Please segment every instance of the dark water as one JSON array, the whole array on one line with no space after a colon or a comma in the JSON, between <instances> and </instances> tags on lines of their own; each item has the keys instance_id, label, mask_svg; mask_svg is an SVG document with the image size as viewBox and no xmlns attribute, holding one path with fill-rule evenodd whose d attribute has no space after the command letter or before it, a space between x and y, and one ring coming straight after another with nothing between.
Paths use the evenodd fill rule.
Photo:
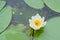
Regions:
<instances>
[{"instance_id":1,"label":"dark water","mask_svg":"<svg viewBox=\"0 0 60 40\"><path fill-rule=\"evenodd\" d=\"M13 14L13 16L11 24L18 24L19 23L28 24L28 20L29 18L37 13L38 13L42 16L46 17L46 21L47 20L54 17L59 16L60 16L60 14L52 10L45 5L45 7L41 10L32 8L27 5L24 1L25 0L5 0L7 1L7 5L8 5L14 8L15 12L15 14Z\"/></svg>"}]
</instances>

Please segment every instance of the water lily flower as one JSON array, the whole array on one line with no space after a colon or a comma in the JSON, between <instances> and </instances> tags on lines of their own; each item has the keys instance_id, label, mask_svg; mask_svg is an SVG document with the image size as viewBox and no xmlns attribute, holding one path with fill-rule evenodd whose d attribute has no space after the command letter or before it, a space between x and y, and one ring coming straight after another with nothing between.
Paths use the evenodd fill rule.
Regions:
<instances>
[{"instance_id":1,"label":"water lily flower","mask_svg":"<svg viewBox=\"0 0 60 40\"><path fill-rule=\"evenodd\" d=\"M31 17L31 19L29 19L29 24L32 29L36 30L40 29L40 28L45 26L46 25L46 21L44 21L45 19L45 17L40 18L42 17L37 13L36 15Z\"/></svg>"}]
</instances>

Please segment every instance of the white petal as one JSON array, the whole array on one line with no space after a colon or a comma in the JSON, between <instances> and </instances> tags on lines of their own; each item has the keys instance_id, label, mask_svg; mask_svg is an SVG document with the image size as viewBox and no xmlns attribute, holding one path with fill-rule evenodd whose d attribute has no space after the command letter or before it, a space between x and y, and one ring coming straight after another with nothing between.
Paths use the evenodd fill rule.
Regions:
<instances>
[{"instance_id":1,"label":"white petal","mask_svg":"<svg viewBox=\"0 0 60 40\"><path fill-rule=\"evenodd\" d=\"M33 19L34 19L34 16L30 17Z\"/></svg>"},{"instance_id":2,"label":"white petal","mask_svg":"<svg viewBox=\"0 0 60 40\"><path fill-rule=\"evenodd\" d=\"M37 27L32 24L34 24L30 19L30 24L29 24L31 28L34 28L32 29L37 30L41 28L39 27Z\"/></svg>"},{"instance_id":3,"label":"white petal","mask_svg":"<svg viewBox=\"0 0 60 40\"><path fill-rule=\"evenodd\" d=\"M41 28L42 26L43 25L38 26L38 27L34 25L33 26L35 30L37 30Z\"/></svg>"},{"instance_id":4,"label":"white petal","mask_svg":"<svg viewBox=\"0 0 60 40\"><path fill-rule=\"evenodd\" d=\"M43 25L40 26L36 27L38 26L34 26L35 28L33 29L37 30L41 28L42 26Z\"/></svg>"},{"instance_id":5,"label":"white petal","mask_svg":"<svg viewBox=\"0 0 60 40\"><path fill-rule=\"evenodd\" d=\"M38 14L34 15L36 16L32 16L32 20L36 20L37 19L41 20L41 16Z\"/></svg>"},{"instance_id":6,"label":"white petal","mask_svg":"<svg viewBox=\"0 0 60 40\"><path fill-rule=\"evenodd\" d=\"M34 24L33 21L34 20L29 19L29 24L31 28L36 29L34 25L32 24Z\"/></svg>"},{"instance_id":7,"label":"white petal","mask_svg":"<svg viewBox=\"0 0 60 40\"><path fill-rule=\"evenodd\" d=\"M29 25L32 26L33 26L33 22L30 18L29 20Z\"/></svg>"},{"instance_id":8,"label":"white petal","mask_svg":"<svg viewBox=\"0 0 60 40\"><path fill-rule=\"evenodd\" d=\"M41 19L41 17L37 12L36 16L39 16Z\"/></svg>"},{"instance_id":9,"label":"white petal","mask_svg":"<svg viewBox=\"0 0 60 40\"><path fill-rule=\"evenodd\" d=\"M34 29L35 30L41 29L40 28L45 26L46 24L46 22L44 22L45 18L43 17L42 19L41 16L38 14L34 15L36 16L32 16L32 19L29 19L29 23L30 27ZM41 25L38 27L35 26L34 23L35 20L41 20L42 21L42 25Z\"/></svg>"},{"instance_id":10,"label":"white petal","mask_svg":"<svg viewBox=\"0 0 60 40\"><path fill-rule=\"evenodd\" d=\"M42 17L41 21L42 19L42 23L43 21L44 23L45 17Z\"/></svg>"},{"instance_id":11,"label":"white petal","mask_svg":"<svg viewBox=\"0 0 60 40\"><path fill-rule=\"evenodd\" d=\"M34 27L33 29L35 30L38 30L39 28L35 26Z\"/></svg>"},{"instance_id":12,"label":"white petal","mask_svg":"<svg viewBox=\"0 0 60 40\"><path fill-rule=\"evenodd\" d=\"M33 24L30 24L30 27L33 28L34 28Z\"/></svg>"},{"instance_id":13,"label":"white petal","mask_svg":"<svg viewBox=\"0 0 60 40\"><path fill-rule=\"evenodd\" d=\"M32 24L30 24L30 27L35 30L39 29L37 28L39 27L36 27Z\"/></svg>"},{"instance_id":14,"label":"white petal","mask_svg":"<svg viewBox=\"0 0 60 40\"><path fill-rule=\"evenodd\" d=\"M36 30L40 29L38 28L38 27L34 29Z\"/></svg>"},{"instance_id":15,"label":"white petal","mask_svg":"<svg viewBox=\"0 0 60 40\"><path fill-rule=\"evenodd\" d=\"M43 27L48 23L45 21L42 26Z\"/></svg>"},{"instance_id":16,"label":"white petal","mask_svg":"<svg viewBox=\"0 0 60 40\"><path fill-rule=\"evenodd\" d=\"M45 25L48 23L45 21L44 24Z\"/></svg>"},{"instance_id":17,"label":"white petal","mask_svg":"<svg viewBox=\"0 0 60 40\"><path fill-rule=\"evenodd\" d=\"M32 29L37 30L38 30L38 27L35 27Z\"/></svg>"},{"instance_id":18,"label":"white petal","mask_svg":"<svg viewBox=\"0 0 60 40\"><path fill-rule=\"evenodd\" d=\"M41 19L41 17L37 12L36 17L40 19Z\"/></svg>"},{"instance_id":19,"label":"white petal","mask_svg":"<svg viewBox=\"0 0 60 40\"><path fill-rule=\"evenodd\" d=\"M45 21L44 24L44 26L48 23Z\"/></svg>"},{"instance_id":20,"label":"white petal","mask_svg":"<svg viewBox=\"0 0 60 40\"><path fill-rule=\"evenodd\" d=\"M42 27L35 27L35 30L38 30Z\"/></svg>"},{"instance_id":21,"label":"white petal","mask_svg":"<svg viewBox=\"0 0 60 40\"><path fill-rule=\"evenodd\" d=\"M29 23L33 20L29 19Z\"/></svg>"}]
</instances>

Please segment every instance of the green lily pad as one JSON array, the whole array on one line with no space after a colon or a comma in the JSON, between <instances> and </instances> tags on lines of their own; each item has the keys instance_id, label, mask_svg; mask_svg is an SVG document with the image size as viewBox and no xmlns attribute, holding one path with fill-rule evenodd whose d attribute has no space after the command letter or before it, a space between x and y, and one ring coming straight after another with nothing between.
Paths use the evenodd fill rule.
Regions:
<instances>
[{"instance_id":1,"label":"green lily pad","mask_svg":"<svg viewBox=\"0 0 60 40\"><path fill-rule=\"evenodd\" d=\"M6 36L4 35L8 32L6 31L4 31L4 32L0 34L0 40L6 40Z\"/></svg>"},{"instance_id":2,"label":"green lily pad","mask_svg":"<svg viewBox=\"0 0 60 40\"><path fill-rule=\"evenodd\" d=\"M30 40L30 37L27 35L25 35L27 34L21 31L24 27L24 25L22 24L17 24L19 25L14 25L16 26L12 25L6 30L6 31L1 34L0 35L0 39L4 38L2 39L6 40ZM10 29L10 27L11 27L11 28ZM20 30L19 31L19 29L20 29Z\"/></svg>"},{"instance_id":3,"label":"green lily pad","mask_svg":"<svg viewBox=\"0 0 60 40\"><path fill-rule=\"evenodd\" d=\"M3 34L0 35L0 40L6 40L5 35Z\"/></svg>"},{"instance_id":4,"label":"green lily pad","mask_svg":"<svg viewBox=\"0 0 60 40\"><path fill-rule=\"evenodd\" d=\"M9 24L11 20L12 16L12 8L8 6L4 8L0 13L0 32L2 32Z\"/></svg>"},{"instance_id":5,"label":"green lily pad","mask_svg":"<svg viewBox=\"0 0 60 40\"><path fill-rule=\"evenodd\" d=\"M7 30L9 31L6 31L0 35L0 40L29 40L29 37L24 33L12 30Z\"/></svg>"},{"instance_id":6,"label":"green lily pad","mask_svg":"<svg viewBox=\"0 0 60 40\"><path fill-rule=\"evenodd\" d=\"M60 13L60 0L44 0L44 1L48 7L55 11Z\"/></svg>"},{"instance_id":7,"label":"green lily pad","mask_svg":"<svg viewBox=\"0 0 60 40\"><path fill-rule=\"evenodd\" d=\"M7 1L0 1L0 10L5 6L6 2Z\"/></svg>"},{"instance_id":8,"label":"green lily pad","mask_svg":"<svg viewBox=\"0 0 60 40\"><path fill-rule=\"evenodd\" d=\"M24 0L26 4L27 4L31 7L33 8L40 9L44 7L43 1L41 0Z\"/></svg>"},{"instance_id":9,"label":"green lily pad","mask_svg":"<svg viewBox=\"0 0 60 40\"><path fill-rule=\"evenodd\" d=\"M59 37L60 33L60 17L56 17L54 18L53 18L47 21L47 25L44 27L44 31L41 33L40 34L37 38L36 36L37 34L33 36L35 37L34 40L60 40L60 35Z\"/></svg>"},{"instance_id":10,"label":"green lily pad","mask_svg":"<svg viewBox=\"0 0 60 40\"><path fill-rule=\"evenodd\" d=\"M13 31L9 31L6 35L6 39L9 40L29 40L28 36L24 33L15 31L11 30Z\"/></svg>"}]
</instances>

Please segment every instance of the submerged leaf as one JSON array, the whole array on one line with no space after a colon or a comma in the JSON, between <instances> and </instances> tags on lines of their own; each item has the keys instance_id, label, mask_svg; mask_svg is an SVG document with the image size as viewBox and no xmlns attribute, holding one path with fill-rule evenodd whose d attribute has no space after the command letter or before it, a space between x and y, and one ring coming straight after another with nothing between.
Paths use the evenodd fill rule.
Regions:
<instances>
[{"instance_id":1,"label":"submerged leaf","mask_svg":"<svg viewBox=\"0 0 60 40\"><path fill-rule=\"evenodd\" d=\"M11 29L17 31L21 32L19 31L25 31L23 30L27 27L23 24L19 24L15 25L11 25L10 28Z\"/></svg>"}]
</instances>

